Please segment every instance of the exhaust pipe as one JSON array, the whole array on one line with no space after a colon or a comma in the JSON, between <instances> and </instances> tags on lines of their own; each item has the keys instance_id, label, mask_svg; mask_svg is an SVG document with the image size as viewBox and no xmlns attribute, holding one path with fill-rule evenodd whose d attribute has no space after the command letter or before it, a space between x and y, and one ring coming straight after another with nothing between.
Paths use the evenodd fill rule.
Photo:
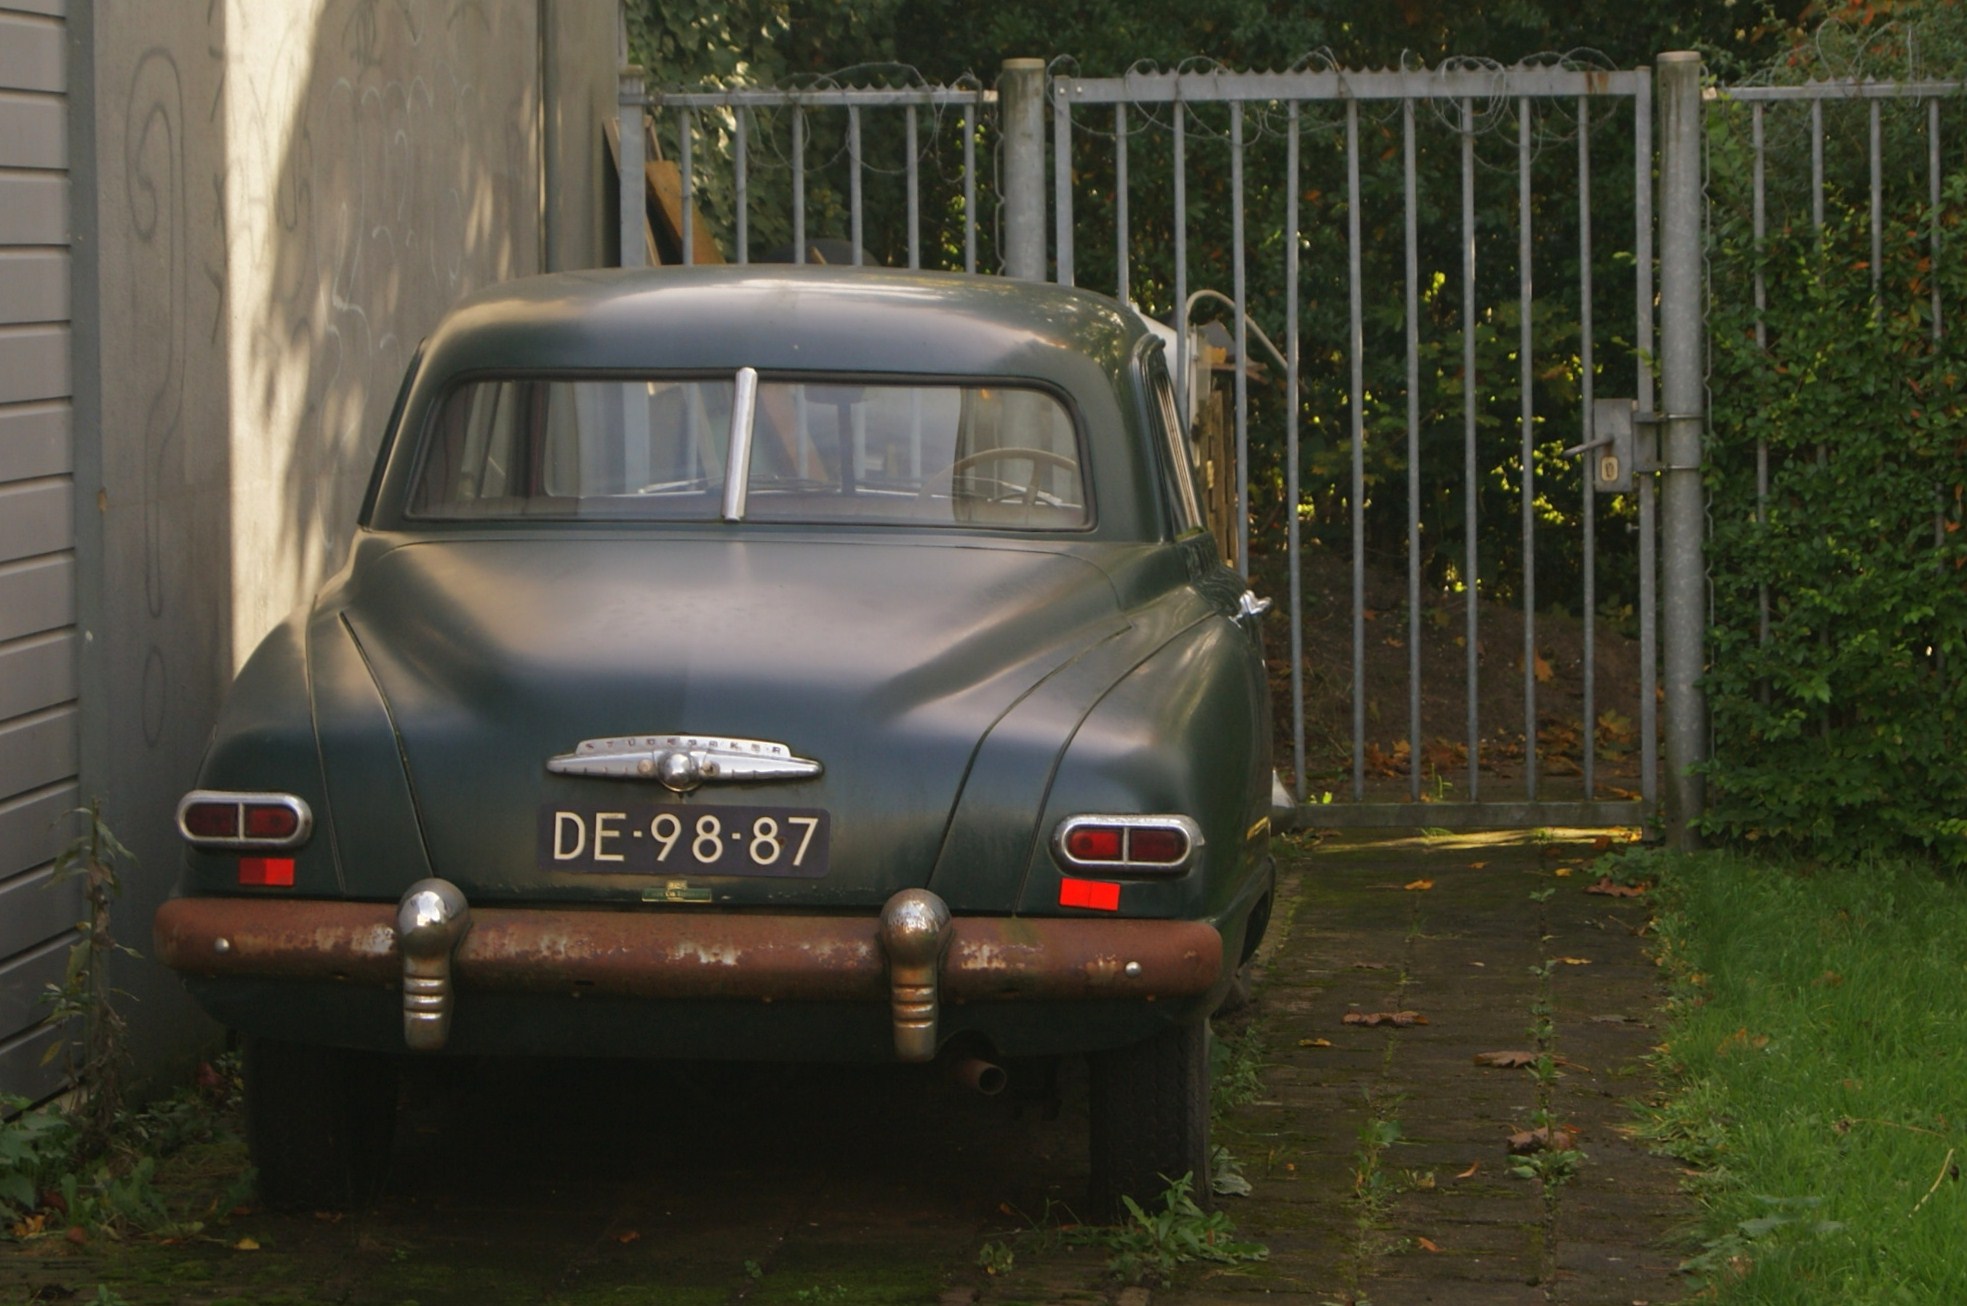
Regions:
<instances>
[{"instance_id":1,"label":"exhaust pipe","mask_svg":"<svg viewBox=\"0 0 1967 1306\"><path fill-rule=\"evenodd\" d=\"M957 1082L984 1096L994 1097L1003 1092L1008 1082L1008 1073L1003 1067L975 1056L964 1056L952 1060L949 1067L950 1073Z\"/></svg>"}]
</instances>

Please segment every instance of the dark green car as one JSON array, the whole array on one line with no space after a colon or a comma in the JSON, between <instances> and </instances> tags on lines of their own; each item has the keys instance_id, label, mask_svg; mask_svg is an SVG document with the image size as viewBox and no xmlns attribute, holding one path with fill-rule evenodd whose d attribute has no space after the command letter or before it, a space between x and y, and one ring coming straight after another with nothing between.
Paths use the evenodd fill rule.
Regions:
<instances>
[{"instance_id":1,"label":"dark green car","mask_svg":"<svg viewBox=\"0 0 1967 1306\"><path fill-rule=\"evenodd\" d=\"M1258 943L1271 905L1269 714L1253 598L1203 528L1160 343L1133 312L1089 293L995 278L776 267L564 274L511 283L466 301L429 337L405 380L344 572L262 644L240 675L178 824L189 849L178 895L157 914L157 949L215 1017L244 1035L250 1139L267 1199L301 1204L362 1196L387 1155L399 1059L463 1053L945 1062L989 1090L1012 1059L1089 1055L1095 1204L1208 1168L1207 1020Z\"/></svg>"}]
</instances>

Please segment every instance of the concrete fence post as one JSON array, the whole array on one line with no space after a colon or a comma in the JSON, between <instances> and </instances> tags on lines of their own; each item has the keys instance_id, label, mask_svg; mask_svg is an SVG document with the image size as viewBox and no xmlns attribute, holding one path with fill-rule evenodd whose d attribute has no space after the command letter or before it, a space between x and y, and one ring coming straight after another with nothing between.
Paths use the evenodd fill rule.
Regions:
<instances>
[{"instance_id":1,"label":"concrete fence post","mask_svg":"<svg viewBox=\"0 0 1967 1306\"><path fill-rule=\"evenodd\" d=\"M1033 58L1016 58L1003 62L998 86L1003 148L1004 263L1007 276L1034 280L1046 279L1046 253L1044 173L1045 145L1045 61Z\"/></svg>"},{"instance_id":2,"label":"concrete fence post","mask_svg":"<svg viewBox=\"0 0 1967 1306\"><path fill-rule=\"evenodd\" d=\"M1695 824L1704 809L1704 782L1692 768L1707 758L1707 712L1698 681L1704 670L1707 603L1704 552L1706 516L1702 476L1705 384L1703 336L1703 220L1701 59L1694 52L1669 52L1659 57L1655 81L1661 121L1660 356L1662 423L1661 433L1662 589L1664 660L1667 836L1672 847L1691 850L1699 841Z\"/></svg>"},{"instance_id":3,"label":"concrete fence post","mask_svg":"<svg viewBox=\"0 0 1967 1306\"><path fill-rule=\"evenodd\" d=\"M620 267L637 268L647 266L645 226L646 216L643 118L646 98L644 70L638 65L625 65L618 72L620 210Z\"/></svg>"}]
</instances>

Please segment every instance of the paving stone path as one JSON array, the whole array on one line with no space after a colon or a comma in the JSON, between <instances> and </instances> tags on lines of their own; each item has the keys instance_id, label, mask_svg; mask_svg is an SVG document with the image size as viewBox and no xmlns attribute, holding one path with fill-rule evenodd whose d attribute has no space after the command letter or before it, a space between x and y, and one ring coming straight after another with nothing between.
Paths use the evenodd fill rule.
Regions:
<instances>
[{"instance_id":1,"label":"paving stone path","mask_svg":"<svg viewBox=\"0 0 1967 1306\"><path fill-rule=\"evenodd\" d=\"M965 1306L1074 1302L1146 1306L1455 1303L1664 1303L1686 1295L1668 1239L1683 1208L1677 1168L1626 1140L1627 1100L1646 1095L1658 988L1644 948L1645 902L1591 895L1593 839L1507 836L1327 840L1284 857L1282 905L1252 1005L1240 1017L1258 1074L1219 1128L1254 1190L1224 1203L1240 1234L1270 1248L1259 1265L1184 1268L1170 1284L1125 1288L1105 1272L1102 1248L1075 1245L1067 1229L1085 1182L1083 1080L1068 1072L1057 1092L1022 1069L1003 1098L981 1099L923 1068L701 1067L633 1063L449 1066L410 1085L384 1200L367 1212L241 1215L182 1242L71 1245L59 1238L0 1245L0 1302L97 1300L99 1284L128 1304L283 1303L830 1303ZM1578 1171L1548 1186L1510 1175L1509 1134L1532 1127L1538 1107L1577 1133ZM244 1160L235 1144L171 1163L170 1183L216 1197ZM1536 1050L1535 1027L1562 1062L1544 1090L1533 1070L1478 1067L1477 1053ZM1343 1022L1346 1014L1417 1012L1427 1023L1378 1028Z\"/></svg>"}]
</instances>

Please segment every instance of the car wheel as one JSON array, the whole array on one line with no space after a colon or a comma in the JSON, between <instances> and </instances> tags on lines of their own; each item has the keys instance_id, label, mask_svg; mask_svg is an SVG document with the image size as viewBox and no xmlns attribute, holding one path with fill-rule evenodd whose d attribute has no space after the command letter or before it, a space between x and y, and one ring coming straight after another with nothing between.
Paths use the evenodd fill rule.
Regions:
<instances>
[{"instance_id":1,"label":"car wheel","mask_svg":"<svg viewBox=\"0 0 1967 1306\"><path fill-rule=\"evenodd\" d=\"M1210 1205L1210 1071L1207 1021L1172 1029L1136 1044L1089 1057L1091 1200L1097 1218L1123 1218L1125 1196L1145 1206L1155 1201L1174 1179L1191 1176L1190 1196L1202 1208Z\"/></svg>"},{"instance_id":2,"label":"car wheel","mask_svg":"<svg viewBox=\"0 0 1967 1306\"><path fill-rule=\"evenodd\" d=\"M331 1208L362 1204L376 1195L388 1163L398 1101L398 1072L394 1057L256 1037L244 1040L243 1069L247 1141L263 1202L272 1208Z\"/></svg>"}]
</instances>

